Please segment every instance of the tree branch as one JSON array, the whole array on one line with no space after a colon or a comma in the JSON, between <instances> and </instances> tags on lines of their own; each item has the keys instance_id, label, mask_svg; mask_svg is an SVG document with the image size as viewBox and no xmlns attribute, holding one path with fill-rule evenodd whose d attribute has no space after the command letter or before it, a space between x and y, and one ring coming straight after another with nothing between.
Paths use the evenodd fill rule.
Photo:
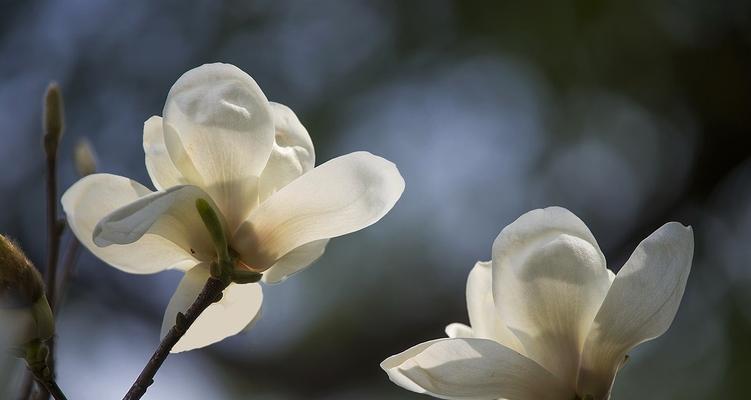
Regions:
<instances>
[{"instance_id":1,"label":"tree branch","mask_svg":"<svg viewBox=\"0 0 751 400\"><path fill-rule=\"evenodd\" d=\"M56 304L60 305L66 293L68 285L74 274L76 262L80 253L81 245L77 238L74 236L71 237L65 253L61 266L61 271L62 275L60 278L58 283L57 298Z\"/></svg>"},{"instance_id":2,"label":"tree branch","mask_svg":"<svg viewBox=\"0 0 751 400\"><path fill-rule=\"evenodd\" d=\"M154 377L170 353L171 350L184 335L201 313L213 303L221 299L222 292L228 286L217 278L210 277L205 284L203 289L195 301L188 309L185 314L179 313L175 323L162 340L154 353L144 368L123 399L124 400L136 400L141 398L146 392L148 388L153 382Z\"/></svg>"},{"instance_id":3,"label":"tree branch","mask_svg":"<svg viewBox=\"0 0 751 400\"><path fill-rule=\"evenodd\" d=\"M47 199L47 220L48 242L48 255L45 276L46 280L47 298L53 311L55 310L56 290L57 286L56 279L60 245L60 239L63 229L63 223L58 219L57 204L56 155L48 155L47 160L46 189Z\"/></svg>"},{"instance_id":4,"label":"tree branch","mask_svg":"<svg viewBox=\"0 0 751 400\"><path fill-rule=\"evenodd\" d=\"M57 286L56 277L60 245L60 239L65 225L58 218L57 201L57 160L58 148L63 130L63 111L62 98L58 84L51 83L45 95L44 110L44 130L43 141L46 163L46 201L48 245L47 253L48 257L45 273L46 283L46 294L51 310L55 311L56 290ZM54 381L54 336L48 340L49 356L48 366L51 374L50 380ZM50 395L48 386L43 386L37 399L48 399Z\"/></svg>"}]
</instances>

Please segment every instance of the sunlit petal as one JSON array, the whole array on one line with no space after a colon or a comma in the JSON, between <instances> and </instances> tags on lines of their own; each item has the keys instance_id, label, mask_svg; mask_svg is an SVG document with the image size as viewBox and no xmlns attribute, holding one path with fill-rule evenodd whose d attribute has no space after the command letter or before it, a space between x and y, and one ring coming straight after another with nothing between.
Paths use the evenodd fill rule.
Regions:
<instances>
[{"instance_id":1,"label":"sunlit petal","mask_svg":"<svg viewBox=\"0 0 751 400\"><path fill-rule=\"evenodd\" d=\"M235 66L217 63L200 66L185 73L172 87L167 98L163 114L163 124L166 147L174 164L189 183L202 187L211 195L233 228L244 219L256 203L257 180L269 159L274 142L274 123L270 106L264 94L252 78Z\"/></svg>"},{"instance_id":2,"label":"sunlit petal","mask_svg":"<svg viewBox=\"0 0 751 400\"><path fill-rule=\"evenodd\" d=\"M259 206L241 226L234 236L233 247L248 265L262 270L270 267L289 252L301 246L312 242L339 236L365 228L382 218L394 205L404 189L404 181L393 163L366 152L357 152L330 160L305 174L280 190Z\"/></svg>"},{"instance_id":3,"label":"sunlit petal","mask_svg":"<svg viewBox=\"0 0 751 400\"><path fill-rule=\"evenodd\" d=\"M445 331L446 335L450 338L471 338L476 337L471 327L460 323L453 323L446 326Z\"/></svg>"}]
</instances>

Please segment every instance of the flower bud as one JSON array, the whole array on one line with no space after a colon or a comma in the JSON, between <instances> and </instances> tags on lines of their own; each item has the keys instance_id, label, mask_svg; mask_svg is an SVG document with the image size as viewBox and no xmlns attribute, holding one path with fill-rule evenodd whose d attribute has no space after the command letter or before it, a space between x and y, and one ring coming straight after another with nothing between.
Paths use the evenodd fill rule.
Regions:
<instances>
[{"instance_id":1,"label":"flower bud","mask_svg":"<svg viewBox=\"0 0 751 400\"><path fill-rule=\"evenodd\" d=\"M4 236L0 234L0 303L5 306L18 307L23 307L30 306L44 294L44 288L40 274L16 244Z\"/></svg>"},{"instance_id":2,"label":"flower bud","mask_svg":"<svg viewBox=\"0 0 751 400\"><path fill-rule=\"evenodd\" d=\"M74 163L79 176L83 177L92 174L96 172L96 157L92 147L87 139L80 139L76 145L74 151Z\"/></svg>"},{"instance_id":3,"label":"flower bud","mask_svg":"<svg viewBox=\"0 0 751 400\"><path fill-rule=\"evenodd\" d=\"M55 155L57 151L58 145L62 136L64 127L63 114L63 105L61 92L59 86L53 82L48 87L45 95L44 104L44 147L48 157Z\"/></svg>"},{"instance_id":4,"label":"flower bud","mask_svg":"<svg viewBox=\"0 0 751 400\"><path fill-rule=\"evenodd\" d=\"M13 344L21 344L36 340L46 340L54 334L54 319L50 307L44 294L44 287L40 274L15 243L0 234L0 338Z\"/></svg>"}]
</instances>

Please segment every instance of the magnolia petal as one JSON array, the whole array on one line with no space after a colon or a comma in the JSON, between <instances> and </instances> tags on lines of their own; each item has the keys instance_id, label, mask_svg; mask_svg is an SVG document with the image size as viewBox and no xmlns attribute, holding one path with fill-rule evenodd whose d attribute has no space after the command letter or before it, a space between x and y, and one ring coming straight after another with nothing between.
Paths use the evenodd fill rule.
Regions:
<instances>
[{"instance_id":1,"label":"magnolia petal","mask_svg":"<svg viewBox=\"0 0 751 400\"><path fill-rule=\"evenodd\" d=\"M263 298L261 286L257 284L230 284L224 291L221 300L209 306L197 319L173 348L172 353L187 351L207 346L239 333L250 327L260 312ZM170 301L164 316L161 332L162 338L174 326L178 312L185 313L195 300L203 288L210 275L208 265L204 263L187 271Z\"/></svg>"},{"instance_id":2,"label":"magnolia petal","mask_svg":"<svg viewBox=\"0 0 751 400\"><path fill-rule=\"evenodd\" d=\"M103 248L94 244L93 235L95 227L105 215L153 193L139 183L123 177L107 174L93 174L85 177L77 182L63 194L61 202L67 218L68 225L79 241L94 255L111 266L130 273L142 274L153 273L172 268L186 269L194 265L198 262L188 251L162 236L149 233L128 245L114 245Z\"/></svg>"},{"instance_id":3,"label":"magnolia petal","mask_svg":"<svg viewBox=\"0 0 751 400\"><path fill-rule=\"evenodd\" d=\"M591 394L596 398L600 398L608 393L616 373L627 352L639 344L662 335L672 323L682 298L691 267L694 247L693 230L676 222L671 222L664 225L641 242L616 276L591 328L584 349L579 381L580 393Z\"/></svg>"},{"instance_id":4,"label":"magnolia petal","mask_svg":"<svg viewBox=\"0 0 751 400\"><path fill-rule=\"evenodd\" d=\"M445 331L446 335L450 338L471 338L476 337L471 327L460 323L453 323L446 326Z\"/></svg>"},{"instance_id":5,"label":"magnolia petal","mask_svg":"<svg viewBox=\"0 0 751 400\"><path fill-rule=\"evenodd\" d=\"M493 291L495 304L507 325L524 347L524 353L565 382L575 385L581 349L592 322L607 292L610 283L604 257L591 234L582 221L564 208L548 208L532 211L523 215L500 233L493 246Z\"/></svg>"},{"instance_id":6,"label":"magnolia petal","mask_svg":"<svg viewBox=\"0 0 751 400\"><path fill-rule=\"evenodd\" d=\"M275 141L271 154L259 181L260 200L262 201L278 190L314 167L315 157L313 143L307 131L292 110L281 104L270 102L275 124Z\"/></svg>"},{"instance_id":7,"label":"magnolia petal","mask_svg":"<svg viewBox=\"0 0 751 400\"><path fill-rule=\"evenodd\" d=\"M608 278L612 286L612 283L614 280L616 276L615 273L611 270L609 269L607 270L608 274Z\"/></svg>"},{"instance_id":8,"label":"magnolia petal","mask_svg":"<svg viewBox=\"0 0 751 400\"><path fill-rule=\"evenodd\" d=\"M175 127L171 125L162 119L162 134L165 147L167 150L170 160L183 178L187 182L200 187L207 187L211 182L206 182L194 163L186 149Z\"/></svg>"},{"instance_id":9,"label":"magnolia petal","mask_svg":"<svg viewBox=\"0 0 751 400\"><path fill-rule=\"evenodd\" d=\"M260 270L267 269L292 250L312 242L339 236L362 229L378 221L394 206L404 189L404 181L393 163L366 152L356 152L330 160L305 174L280 190L259 206L240 227L233 237L233 248L238 251L245 263Z\"/></svg>"},{"instance_id":10,"label":"magnolia petal","mask_svg":"<svg viewBox=\"0 0 751 400\"><path fill-rule=\"evenodd\" d=\"M158 116L153 116L144 123L143 144L146 167L153 184L157 190L164 190L171 187L188 183L185 179L171 159L166 147L162 121L162 118Z\"/></svg>"},{"instance_id":11,"label":"magnolia petal","mask_svg":"<svg viewBox=\"0 0 751 400\"><path fill-rule=\"evenodd\" d=\"M458 338L433 340L413 347L400 354L390 357L380 364L394 383L408 390L444 399L494 399L505 398L517 400L570 400L576 397L574 391L565 385L534 361L494 341L486 339Z\"/></svg>"},{"instance_id":12,"label":"magnolia petal","mask_svg":"<svg viewBox=\"0 0 751 400\"><path fill-rule=\"evenodd\" d=\"M523 354L523 347L514 334L509 330L504 321L503 317L497 309L493 299L492 288L492 262L477 262L471 271L468 277L466 291L466 298L470 324L475 337L492 339L514 350Z\"/></svg>"},{"instance_id":13,"label":"magnolia petal","mask_svg":"<svg viewBox=\"0 0 751 400\"><path fill-rule=\"evenodd\" d=\"M327 238L323 240L315 241L301 246L285 255L263 274L263 281L266 283L279 283L285 280L290 276L302 270L310 265L322 256L329 241Z\"/></svg>"},{"instance_id":14,"label":"magnolia petal","mask_svg":"<svg viewBox=\"0 0 751 400\"><path fill-rule=\"evenodd\" d=\"M202 260L211 259L215 253L212 240L195 206L197 199L202 198L207 200L215 207L208 195L201 189L195 186L186 185L172 187L166 191L151 193L113 211L102 218L93 230L94 242L97 246L104 247L114 244L129 244L139 240L147 232L161 236L171 241L184 249L197 258Z\"/></svg>"},{"instance_id":15,"label":"magnolia petal","mask_svg":"<svg viewBox=\"0 0 751 400\"><path fill-rule=\"evenodd\" d=\"M167 97L163 113L164 121L174 127L178 133L187 153L205 179L213 181L258 176L265 166L274 142L274 122L271 109L265 96L254 80L239 68L229 64L216 63L202 65L183 74L172 87Z\"/></svg>"},{"instance_id":16,"label":"magnolia petal","mask_svg":"<svg viewBox=\"0 0 751 400\"><path fill-rule=\"evenodd\" d=\"M182 75L170 90L163 110L166 147L175 165L190 183L202 187L211 195L231 225L239 224L255 205L254 195L257 188L257 180L266 165L274 144L274 124L271 108L265 96L254 80L244 72L232 65L216 63L204 65L191 70ZM252 182L252 186L246 186L245 182Z\"/></svg>"}]
</instances>

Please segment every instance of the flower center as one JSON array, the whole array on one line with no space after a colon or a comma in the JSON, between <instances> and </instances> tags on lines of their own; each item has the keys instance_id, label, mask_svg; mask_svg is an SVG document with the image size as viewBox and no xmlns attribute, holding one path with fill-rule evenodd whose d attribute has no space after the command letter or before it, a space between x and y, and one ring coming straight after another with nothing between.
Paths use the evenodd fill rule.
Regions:
<instances>
[{"instance_id":1,"label":"flower center","mask_svg":"<svg viewBox=\"0 0 751 400\"><path fill-rule=\"evenodd\" d=\"M263 272L258 268L254 268L241 260L238 252L231 247L229 247L229 253L232 259L234 268L241 270L244 270L258 272Z\"/></svg>"}]
</instances>

